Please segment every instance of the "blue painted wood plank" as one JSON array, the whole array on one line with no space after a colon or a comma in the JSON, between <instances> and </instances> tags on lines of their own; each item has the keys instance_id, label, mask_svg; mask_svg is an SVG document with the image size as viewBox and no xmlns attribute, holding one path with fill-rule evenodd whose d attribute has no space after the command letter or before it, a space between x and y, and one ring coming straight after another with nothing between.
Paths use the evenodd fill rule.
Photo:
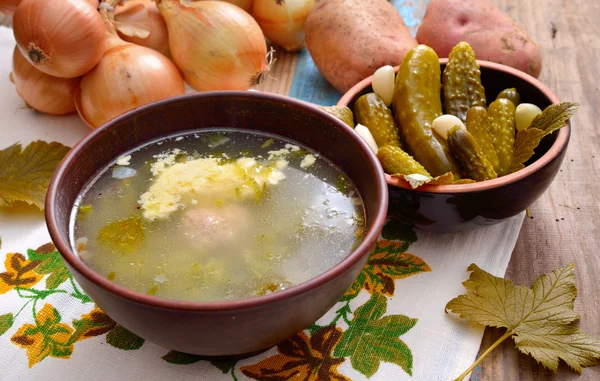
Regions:
<instances>
[{"instance_id":1,"label":"blue painted wood plank","mask_svg":"<svg viewBox=\"0 0 600 381\"><path fill-rule=\"evenodd\" d=\"M314 63L306 47L299 54L297 65L291 90L289 96L306 101L322 105L335 105L341 96L325 79L319 72ZM391 2L398 10L402 16L406 25L410 28L412 33L415 34L424 12L424 8L429 0L392 0Z\"/></svg>"}]
</instances>

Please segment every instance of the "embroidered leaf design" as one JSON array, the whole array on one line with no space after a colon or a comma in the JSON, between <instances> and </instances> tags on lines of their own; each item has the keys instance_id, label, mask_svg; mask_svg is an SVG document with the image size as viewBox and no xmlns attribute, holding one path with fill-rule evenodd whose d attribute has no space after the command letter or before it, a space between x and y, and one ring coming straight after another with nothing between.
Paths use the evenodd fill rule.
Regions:
<instances>
[{"instance_id":1,"label":"embroidered leaf design","mask_svg":"<svg viewBox=\"0 0 600 381\"><path fill-rule=\"evenodd\" d=\"M379 293L386 295L393 296L395 291L395 280L400 279L422 272L428 272L432 270L421 258L404 252L409 245L409 242L399 241L395 241L379 240L369 258L364 268L350 288L342 298L341 301L350 300L357 296L364 287L370 294Z\"/></svg>"},{"instance_id":2,"label":"embroidered leaf design","mask_svg":"<svg viewBox=\"0 0 600 381\"><path fill-rule=\"evenodd\" d=\"M570 324L580 317L573 309L574 303L577 293L573 265L569 265L539 277L535 280L531 289L521 286L515 286L511 281L496 277L472 263L467 270L471 272L469 279L463 283L468 292L448 302L446 309L478 323L490 326L507 328L507 332L500 338L499 342L512 336L518 349L522 352L530 355L547 368L556 372L560 358L572 368L580 374L583 367L599 364L600 356L600 340L581 332ZM471 368L461 376L466 376Z\"/></svg>"},{"instance_id":3,"label":"embroidered leaf design","mask_svg":"<svg viewBox=\"0 0 600 381\"><path fill-rule=\"evenodd\" d=\"M14 322L14 317L12 313L8 313L6 314L0 315L0 336L7 332L12 326Z\"/></svg>"},{"instance_id":4,"label":"embroidered leaf design","mask_svg":"<svg viewBox=\"0 0 600 381\"><path fill-rule=\"evenodd\" d=\"M28 258L33 261L39 261L40 263L34 270L37 274L44 275L49 275L46 279L46 288L52 290L58 288L63 283L69 279L70 275L58 251L57 251L53 243L48 243L35 250L28 249L27 254Z\"/></svg>"},{"instance_id":5,"label":"embroidered leaf design","mask_svg":"<svg viewBox=\"0 0 600 381\"><path fill-rule=\"evenodd\" d=\"M317 330L309 337L302 332L277 345L278 354L265 359L259 363L241 368L242 373L248 377L261 381L277 381L295 379L306 381L328 380L339 381L350 381L350 379L339 373L336 368L346 360L343 358L333 357L331 353L342 335L341 329L332 325Z\"/></svg>"},{"instance_id":6,"label":"embroidered leaf design","mask_svg":"<svg viewBox=\"0 0 600 381\"><path fill-rule=\"evenodd\" d=\"M561 128L565 125L566 121L574 115L579 106L577 103L569 102L563 102L551 105L545 108L542 113L534 119L528 129L522 130L517 133L515 143L515 148L511 162L510 174L524 168L524 163L532 157L534 153L534 149L538 146L544 136L548 135Z\"/></svg>"},{"instance_id":7,"label":"embroidered leaf design","mask_svg":"<svg viewBox=\"0 0 600 381\"><path fill-rule=\"evenodd\" d=\"M343 333L342 337L333 354L338 357L350 357L353 368L369 378L376 373L381 362L389 362L399 365L407 374L412 375L412 352L405 343L398 338L410 330L418 321L403 315L393 315L383 316L387 308L387 300L382 294L374 293L369 300L355 311L353 319L348 330Z\"/></svg>"},{"instance_id":8,"label":"embroidered leaf design","mask_svg":"<svg viewBox=\"0 0 600 381\"><path fill-rule=\"evenodd\" d=\"M222 371L222 373L226 374L230 372L234 368L237 363L237 360L214 360L209 362L211 363L211 364Z\"/></svg>"},{"instance_id":9,"label":"embroidered leaf design","mask_svg":"<svg viewBox=\"0 0 600 381\"><path fill-rule=\"evenodd\" d=\"M0 207L10 206L16 201L23 201L37 206L41 211L44 207L45 195L52 175L58 164L67 153L69 148L57 142L48 143L43 141L35 141L22 150L21 144L15 144L5 149L0 151L0 163L4 163L0 168Z\"/></svg>"},{"instance_id":10,"label":"embroidered leaf design","mask_svg":"<svg viewBox=\"0 0 600 381\"><path fill-rule=\"evenodd\" d=\"M33 261L29 260L23 255L19 253L8 253L4 262L6 270L5 272L0 273L0 294L3 294L17 287L22 288L30 288L39 282L44 277L35 273L34 270L40 263L40 261L34 260Z\"/></svg>"},{"instance_id":11,"label":"embroidered leaf design","mask_svg":"<svg viewBox=\"0 0 600 381\"><path fill-rule=\"evenodd\" d=\"M201 356L175 351L171 351L166 354L161 358L171 364L186 365L191 364L198 362L202 360Z\"/></svg>"},{"instance_id":12,"label":"embroidered leaf design","mask_svg":"<svg viewBox=\"0 0 600 381\"><path fill-rule=\"evenodd\" d=\"M120 325L116 325L106 336L106 342L112 346L124 350L135 350L140 348L144 344L145 340L142 338L129 331Z\"/></svg>"},{"instance_id":13,"label":"embroidered leaf design","mask_svg":"<svg viewBox=\"0 0 600 381\"><path fill-rule=\"evenodd\" d=\"M105 334L111 331L116 327L116 323L98 307L96 307L88 313L82 315L80 319L73 319L73 326L75 330L69 341L73 343L93 337Z\"/></svg>"},{"instance_id":14,"label":"embroidered leaf design","mask_svg":"<svg viewBox=\"0 0 600 381\"><path fill-rule=\"evenodd\" d=\"M35 325L31 324L25 324L19 328L17 332L11 337L11 341L16 345L26 350L29 367L31 367L45 358L49 356L59 358L69 358L73 350L73 344L68 342L73 330L69 325L60 322L61 317L58 311L50 304L45 304L43 308L36 313L35 320Z\"/></svg>"}]
</instances>

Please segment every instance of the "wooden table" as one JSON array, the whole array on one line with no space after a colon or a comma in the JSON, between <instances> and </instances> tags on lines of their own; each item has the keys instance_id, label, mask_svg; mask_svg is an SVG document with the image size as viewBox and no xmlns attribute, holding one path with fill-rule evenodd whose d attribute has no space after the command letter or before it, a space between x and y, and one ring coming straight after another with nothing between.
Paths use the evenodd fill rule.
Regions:
<instances>
[{"instance_id":1,"label":"wooden table","mask_svg":"<svg viewBox=\"0 0 600 381\"><path fill-rule=\"evenodd\" d=\"M525 220L506 277L518 284L530 286L538 275L570 263L575 263L579 294L574 309L582 315L579 326L584 332L600 337L600 254L598 250L600 243L600 140L597 127L600 123L600 84L598 70L600 59L600 0L490 0L526 30L539 45L543 56L543 69L539 79L550 87L561 99L580 102L581 107L572 121L573 131L568 152L563 166L551 187L531 208L531 218ZM533 359L518 352L511 341L506 341L474 371L472 379L477 381L494 380L600 380L600 366L584 370L581 378L562 363L557 375L537 364ZM298 55L278 52L271 78L261 85L260 90L289 95ZM486 329L481 349L487 348L503 334L502 329ZM422 15L426 6L426 0L404 0L412 6L418 5Z\"/></svg>"}]
</instances>

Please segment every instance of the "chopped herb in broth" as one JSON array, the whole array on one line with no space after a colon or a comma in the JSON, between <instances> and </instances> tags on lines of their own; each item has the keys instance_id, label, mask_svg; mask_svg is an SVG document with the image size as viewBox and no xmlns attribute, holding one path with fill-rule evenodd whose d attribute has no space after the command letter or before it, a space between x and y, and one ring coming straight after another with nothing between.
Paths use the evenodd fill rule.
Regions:
<instances>
[{"instance_id":1,"label":"chopped herb in broth","mask_svg":"<svg viewBox=\"0 0 600 381\"><path fill-rule=\"evenodd\" d=\"M210 301L240 299L280 291L311 279L336 265L361 242L364 232L364 214L362 202L354 186L338 168L318 153L274 135L230 129L211 129L169 138L147 144L121 157L119 168L129 168L113 177L115 165L105 168L87 187L76 203L71 224L73 241L81 259L97 272L110 280L136 291L164 298L195 301ZM136 174L124 179L117 178L126 172ZM93 218L81 218L93 210Z\"/></svg>"}]
</instances>

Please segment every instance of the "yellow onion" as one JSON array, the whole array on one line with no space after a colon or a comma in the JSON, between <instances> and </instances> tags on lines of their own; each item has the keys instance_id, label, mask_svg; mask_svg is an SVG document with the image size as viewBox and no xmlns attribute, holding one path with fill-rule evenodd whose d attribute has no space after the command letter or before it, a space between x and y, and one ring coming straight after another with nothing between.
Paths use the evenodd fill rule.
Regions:
<instances>
[{"instance_id":1,"label":"yellow onion","mask_svg":"<svg viewBox=\"0 0 600 381\"><path fill-rule=\"evenodd\" d=\"M315 0L254 0L252 13L267 38L278 45L282 46L286 51L296 51L301 49L304 45L305 39L304 26L307 18L315 6Z\"/></svg>"},{"instance_id":2,"label":"yellow onion","mask_svg":"<svg viewBox=\"0 0 600 381\"><path fill-rule=\"evenodd\" d=\"M22 0L0 0L0 25L3 25L7 26L11 25L13 15L16 9Z\"/></svg>"},{"instance_id":3,"label":"yellow onion","mask_svg":"<svg viewBox=\"0 0 600 381\"><path fill-rule=\"evenodd\" d=\"M170 56L167 29L166 25L154 2L150 0L131 0L116 8L115 11L115 24L118 34L123 40L153 49L168 57Z\"/></svg>"},{"instance_id":4,"label":"yellow onion","mask_svg":"<svg viewBox=\"0 0 600 381\"><path fill-rule=\"evenodd\" d=\"M187 83L197 91L220 90L243 90L261 82L268 67L266 43L260 27L249 14L238 7L222 1L202 1L182 4L179 0L156 0L158 8L167 23L171 55L176 65L182 72Z\"/></svg>"},{"instance_id":5,"label":"yellow onion","mask_svg":"<svg viewBox=\"0 0 600 381\"><path fill-rule=\"evenodd\" d=\"M15 12L13 20L14 35L21 52L27 60L39 70L47 74L58 77L67 78L78 77L92 69L99 61L105 49L105 29L99 13L85 0L23 0Z\"/></svg>"},{"instance_id":6,"label":"yellow onion","mask_svg":"<svg viewBox=\"0 0 600 381\"><path fill-rule=\"evenodd\" d=\"M235 5L241 8L246 11L246 12L251 13L252 9L253 0L219 0L222 1L227 2L231 4ZM207 1L205 0L198 0L201 1Z\"/></svg>"},{"instance_id":7,"label":"yellow onion","mask_svg":"<svg viewBox=\"0 0 600 381\"><path fill-rule=\"evenodd\" d=\"M32 108L38 111L50 114L59 115L75 112L74 95L78 89L79 83L79 78L63 78L53 77L38 70L29 63L23 56L16 46L13 53L13 69L9 79L15 84L18 95Z\"/></svg>"},{"instance_id":8,"label":"yellow onion","mask_svg":"<svg viewBox=\"0 0 600 381\"><path fill-rule=\"evenodd\" d=\"M80 85L80 94L75 99L78 113L90 127L95 128L119 115L149 103L173 96L184 94L184 82L176 66L165 56L149 48L126 42L119 38L113 24L114 18L114 12L106 9L101 6L100 12L106 26L107 42L107 49L97 66L88 73L83 76ZM107 0L102 2L114 7L118 0Z\"/></svg>"}]
</instances>

